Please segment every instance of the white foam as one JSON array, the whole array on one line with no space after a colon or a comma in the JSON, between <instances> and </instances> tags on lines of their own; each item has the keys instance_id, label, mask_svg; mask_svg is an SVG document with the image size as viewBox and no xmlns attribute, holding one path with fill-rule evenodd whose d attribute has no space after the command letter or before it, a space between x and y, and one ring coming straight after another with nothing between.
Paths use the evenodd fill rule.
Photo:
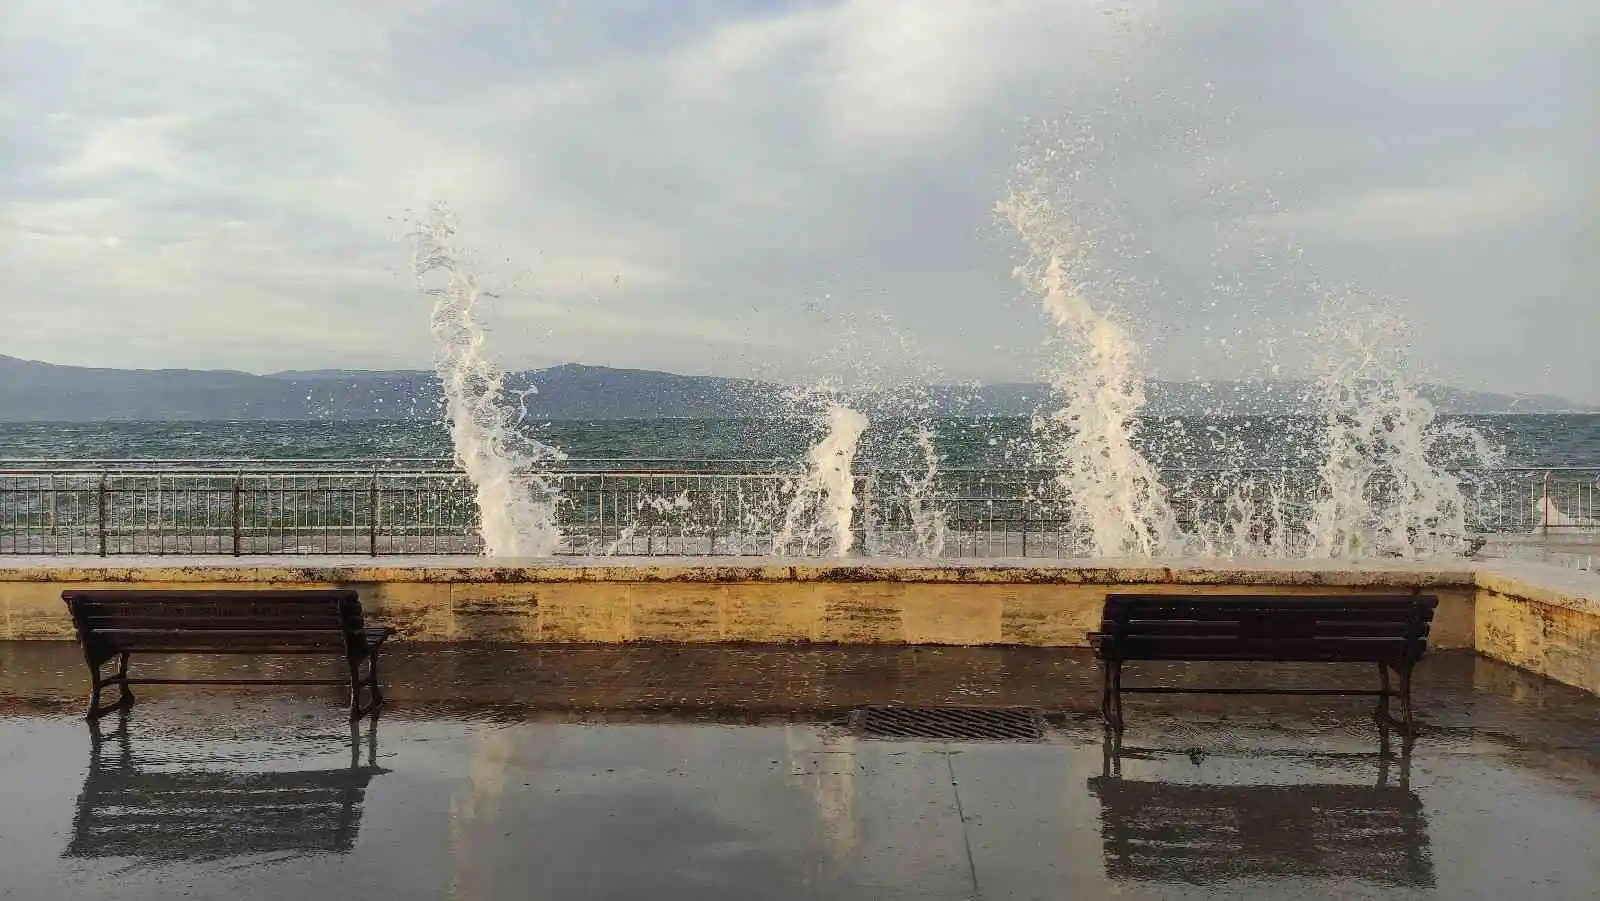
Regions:
<instances>
[{"instance_id":1,"label":"white foam","mask_svg":"<svg viewBox=\"0 0 1600 901\"><path fill-rule=\"evenodd\" d=\"M1177 525L1156 469L1130 440L1134 421L1146 402L1137 344L1115 315L1093 303L1071 276L1070 265L1083 249L1073 240L1070 221L1056 209L1051 193L1058 189L1045 170L1029 170L1030 181L1016 188L998 207L1026 244L1028 259L1014 274L1036 294L1066 347L1049 378L1054 408L1041 411L1032 421L1034 463L1055 470L1056 476L1042 488L1040 503L1060 506L1082 537L1083 551L1094 556L1151 556L1165 552L1174 542Z\"/></svg>"},{"instance_id":2,"label":"white foam","mask_svg":"<svg viewBox=\"0 0 1600 901\"><path fill-rule=\"evenodd\" d=\"M855 545L854 514L857 501L853 468L859 442L868 425L868 418L830 393L821 408L825 434L807 452L804 470L800 476L774 543L774 552L780 554L816 550L840 557L848 555Z\"/></svg>"},{"instance_id":3,"label":"white foam","mask_svg":"<svg viewBox=\"0 0 1600 901\"><path fill-rule=\"evenodd\" d=\"M420 290L434 301L429 323L435 338L435 366L444 394L456 461L473 483L480 512L480 528L486 555L500 557L549 557L562 539L555 515L558 494L548 467L563 457L560 451L523 433L524 406L506 395L503 372L484 354L486 336L480 320L480 302L484 296L476 278L461 262L463 254L453 243L457 227L451 212L439 205L413 233L413 268Z\"/></svg>"}]
</instances>

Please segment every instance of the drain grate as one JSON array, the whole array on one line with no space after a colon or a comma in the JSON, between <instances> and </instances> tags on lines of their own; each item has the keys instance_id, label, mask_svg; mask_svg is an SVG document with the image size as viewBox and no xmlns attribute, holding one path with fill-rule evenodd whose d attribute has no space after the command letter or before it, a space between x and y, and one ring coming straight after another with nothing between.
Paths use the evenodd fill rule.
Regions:
<instances>
[{"instance_id":1,"label":"drain grate","mask_svg":"<svg viewBox=\"0 0 1600 901\"><path fill-rule=\"evenodd\" d=\"M1042 740L1044 736L1043 721L1039 711L1029 708L991 708L875 706L858 709L852 717L852 728L859 737L876 739L973 742L978 741L1017 742Z\"/></svg>"}]
</instances>

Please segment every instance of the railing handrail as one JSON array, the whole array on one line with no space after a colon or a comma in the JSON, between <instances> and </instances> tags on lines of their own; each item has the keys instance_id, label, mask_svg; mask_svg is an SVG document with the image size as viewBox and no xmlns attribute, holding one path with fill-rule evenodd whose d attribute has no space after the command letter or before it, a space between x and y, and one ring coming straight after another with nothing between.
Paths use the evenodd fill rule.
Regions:
<instances>
[{"instance_id":1,"label":"railing handrail","mask_svg":"<svg viewBox=\"0 0 1600 901\"><path fill-rule=\"evenodd\" d=\"M317 465L345 464L370 468L375 465L396 464L423 464L441 466L453 466L453 457L358 457L190 458L134 457L120 458L26 457L0 457L0 469L31 464L53 465L68 464L96 467L112 465L179 465L183 464L234 467L244 465ZM646 457L568 457L550 461L557 465L572 463L670 463L675 462L705 464L768 464L784 462L784 458L724 458Z\"/></svg>"},{"instance_id":2,"label":"railing handrail","mask_svg":"<svg viewBox=\"0 0 1600 901\"><path fill-rule=\"evenodd\" d=\"M400 464L428 465L446 469L456 468L451 457L370 457L261 457L243 458L171 457L80 458L72 457L0 457L0 471L23 469L41 469L67 465L95 471L114 466L159 466L186 465L196 468L222 467L239 468L322 466L368 470L385 465ZM784 457L706 457L631 456L627 457L568 457L548 462L557 467L588 464L635 464L680 463L703 465L729 464L750 465L793 465L799 461ZM1451 468L1463 471L1600 471L1600 461L1590 464L1474 466ZM1045 471L1057 468L1044 464L1006 464L993 466L973 465L941 467L941 471ZM1235 471L1238 467L1204 466L1157 466L1162 471ZM1305 471L1316 467L1299 465L1259 466L1242 468L1249 471ZM865 463L862 468L895 471L901 467L875 467Z\"/></svg>"}]
</instances>

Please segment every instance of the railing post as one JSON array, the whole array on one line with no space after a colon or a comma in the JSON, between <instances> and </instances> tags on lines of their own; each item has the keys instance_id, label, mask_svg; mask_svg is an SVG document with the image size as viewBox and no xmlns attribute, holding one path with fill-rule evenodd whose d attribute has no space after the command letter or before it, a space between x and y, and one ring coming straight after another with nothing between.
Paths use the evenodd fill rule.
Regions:
<instances>
[{"instance_id":1,"label":"railing post","mask_svg":"<svg viewBox=\"0 0 1600 901\"><path fill-rule=\"evenodd\" d=\"M1542 482L1542 511L1541 524L1543 537L1547 539L1549 535L1551 504L1549 494L1549 482L1550 474L1547 470L1543 475Z\"/></svg>"},{"instance_id":2,"label":"railing post","mask_svg":"<svg viewBox=\"0 0 1600 901\"><path fill-rule=\"evenodd\" d=\"M380 509L379 486L379 474L375 466L372 473L369 488L369 555L374 557L378 555L377 543L379 526Z\"/></svg>"},{"instance_id":3,"label":"railing post","mask_svg":"<svg viewBox=\"0 0 1600 901\"><path fill-rule=\"evenodd\" d=\"M232 556L240 556L242 552L243 482L243 469L236 474L233 484L232 493Z\"/></svg>"},{"instance_id":4,"label":"railing post","mask_svg":"<svg viewBox=\"0 0 1600 901\"><path fill-rule=\"evenodd\" d=\"M164 554L166 550L164 535L165 526L163 521L164 503L162 475L158 472L155 477L156 513L155 517L156 545L158 554Z\"/></svg>"},{"instance_id":5,"label":"railing post","mask_svg":"<svg viewBox=\"0 0 1600 901\"><path fill-rule=\"evenodd\" d=\"M107 494L108 472L103 468L98 485L97 496L97 517L98 551L99 556L104 557L108 555L107 530L107 517L108 507Z\"/></svg>"}]
</instances>

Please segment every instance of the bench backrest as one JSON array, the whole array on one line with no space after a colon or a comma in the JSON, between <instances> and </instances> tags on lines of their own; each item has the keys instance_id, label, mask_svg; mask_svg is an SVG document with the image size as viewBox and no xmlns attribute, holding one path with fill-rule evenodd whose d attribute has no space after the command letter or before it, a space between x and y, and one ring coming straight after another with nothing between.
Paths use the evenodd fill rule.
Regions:
<instances>
[{"instance_id":1,"label":"bench backrest","mask_svg":"<svg viewBox=\"0 0 1600 901\"><path fill-rule=\"evenodd\" d=\"M1438 599L1428 596L1109 595L1105 604L1100 643L1127 658L1159 660L1358 661L1389 660L1400 662L1422 657Z\"/></svg>"},{"instance_id":2,"label":"bench backrest","mask_svg":"<svg viewBox=\"0 0 1600 901\"><path fill-rule=\"evenodd\" d=\"M78 590L63 592L81 641L109 651L193 650L223 648L257 648L338 649L361 634L363 620L357 592L345 589L288 591L276 590L197 591L189 590Z\"/></svg>"}]
</instances>

